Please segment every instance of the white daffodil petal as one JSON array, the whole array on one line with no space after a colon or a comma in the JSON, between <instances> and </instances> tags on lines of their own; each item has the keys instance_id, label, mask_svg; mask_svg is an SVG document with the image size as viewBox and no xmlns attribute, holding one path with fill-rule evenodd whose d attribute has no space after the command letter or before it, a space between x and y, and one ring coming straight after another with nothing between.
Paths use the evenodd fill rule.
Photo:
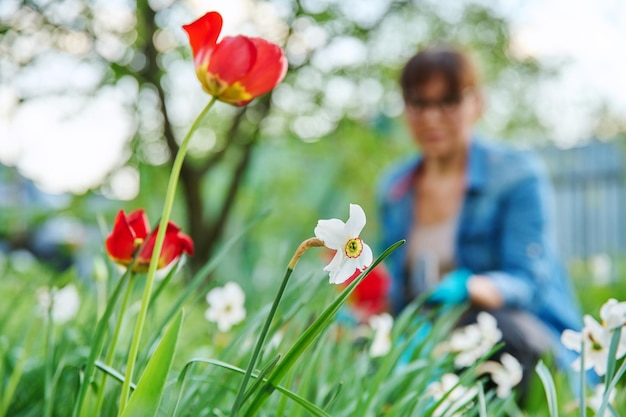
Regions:
<instances>
[{"instance_id":1,"label":"white daffodil petal","mask_svg":"<svg viewBox=\"0 0 626 417\"><path fill-rule=\"evenodd\" d=\"M603 304L600 310L600 315L601 319L605 320L609 315L611 311L618 303L617 299L611 298L610 298Z\"/></svg>"},{"instance_id":2,"label":"white daffodil petal","mask_svg":"<svg viewBox=\"0 0 626 417\"><path fill-rule=\"evenodd\" d=\"M218 287L211 290L207 293L206 298L207 303L213 305L219 303L222 298L223 289L219 287Z\"/></svg>"},{"instance_id":3,"label":"white daffodil petal","mask_svg":"<svg viewBox=\"0 0 626 417\"><path fill-rule=\"evenodd\" d=\"M365 214L363 210L359 205L355 204L350 204L350 215L345 228L347 235L352 238L354 237L358 237L364 227L366 223L366 218Z\"/></svg>"},{"instance_id":4,"label":"white daffodil petal","mask_svg":"<svg viewBox=\"0 0 626 417\"><path fill-rule=\"evenodd\" d=\"M371 357L378 357L386 355L391 349L392 345L391 341L388 334L377 333L372 342L369 353Z\"/></svg>"},{"instance_id":5,"label":"white daffodil petal","mask_svg":"<svg viewBox=\"0 0 626 417\"><path fill-rule=\"evenodd\" d=\"M239 285L233 282L228 282L224 287L224 293L225 298L229 299L234 304L239 304L237 305L243 304L245 298L245 294Z\"/></svg>"},{"instance_id":6,"label":"white daffodil petal","mask_svg":"<svg viewBox=\"0 0 626 417\"><path fill-rule=\"evenodd\" d=\"M373 330L382 332L386 333L390 333L393 326L394 321L392 316L388 313L383 313L371 316L368 321L370 326Z\"/></svg>"},{"instance_id":7,"label":"white daffodil petal","mask_svg":"<svg viewBox=\"0 0 626 417\"><path fill-rule=\"evenodd\" d=\"M363 269L370 266L372 264L373 260L373 254L371 249L368 244L363 243L363 249L361 254L358 259L360 263L360 265L359 269Z\"/></svg>"},{"instance_id":8,"label":"white daffodil petal","mask_svg":"<svg viewBox=\"0 0 626 417\"><path fill-rule=\"evenodd\" d=\"M600 376L605 376L607 368L607 364L608 352L600 352L588 351L589 363L585 365L585 369L589 369L593 367L596 373Z\"/></svg>"},{"instance_id":9,"label":"white daffodil petal","mask_svg":"<svg viewBox=\"0 0 626 417\"><path fill-rule=\"evenodd\" d=\"M340 268L344 261L344 257L345 257L342 251L338 250L329 264L324 267L325 272L326 271L331 271L340 269Z\"/></svg>"},{"instance_id":10,"label":"white daffodil petal","mask_svg":"<svg viewBox=\"0 0 626 417\"><path fill-rule=\"evenodd\" d=\"M578 352L580 352L582 340L582 334L574 331L570 329L563 330L561 337L561 341L564 346L568 349Z\"/></svg>"},{"instance_id":11,"label":"white daffodil petal","mask_svg":"<svg viewBox=\"0 0 626 417\"><path fill-rule=\"evenodd\" d=\"M476 320L481 330L487 333L491 332L495 329L497 329L497 322L495 318L490 314L486 312L480 312L477 316Z\"/></svg>"},{"instance_id":12,"label":"white daffodil petal","mask_svg":"<svg viewBox=\"0 0 626 417\"><path fill-rule=\"evenodd\" d=\"M615 299L611 298L602 306L600 312L600 316L602 320L602 323L607 329L612 330L624 326L626 323L626 302L619 302Z\"/></svg>"},{"instance_id":13,"label":"white daffodil petal","mask_svg":"<svg viewBox=\"0 0 626 417\"><path fill-rule=\"evenodd\" d=\"M330 284L340 284L344 282L354 274L357 269L357 263L355 259L347 258L341 267L330 272Z\"/></svg>"},{"instance_id":14,"label":"white daffodil petal","mask_svg":"<svg viewBox=\"0 0 626 417\"><path fill-rule=\"evenodd\" d=\"M231 323L235 324L239 323L244 320L246 316L246 312L245 308L239 307L235 308L230 318Z\"/></svg>"},{"instance_id":15,"label":"white daffodil petal","mask_svg":"<svg viewBox=\"0 0 626 417\"><path fill-rule=\"evenodd\" d=\"M343 250L347 240L351 237L346 234L344 222L338 219L329 219L327 220L319 220L314 230L315 236L323 242L324 242L325 246L331 249L339 250Z\"/></svg>"}]
</instances>

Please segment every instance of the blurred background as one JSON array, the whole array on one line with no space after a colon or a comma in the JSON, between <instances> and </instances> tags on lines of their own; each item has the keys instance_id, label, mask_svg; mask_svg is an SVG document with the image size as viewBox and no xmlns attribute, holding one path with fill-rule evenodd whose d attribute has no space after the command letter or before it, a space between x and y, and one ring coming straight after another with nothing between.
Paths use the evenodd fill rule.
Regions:
<instances>
[{"instance_id":1,"label":"blurred background","mask_svg":"<svg viewBox=\"0 0 626 417\"><path fill-rule=\"evenodd\" d=\"M264 37L285 47L290 66L286 80L271 93L240 109L218 102L193 138L181 178L173 219L195 240L196 254L188 264L195 271L227 240L264 212L264 216L222 263L216 275L262 286L272 284L299 242L311 236L317 219L332 217L347 218L349 202L361 204L370 218L364 238L375 243L377 236L375 190L378 177L391 161L414 150L402 121L403 104L397 83L400 66L423 44L447 39L473 48L484 73L487 110L479 128L483 134L539 151L546 161L556 186L557 233L564 258L581 285L591 282L606 286L619 279L626 250L624 159L626 136L626 3L619 0L497 0L367 0L174 1L82 0L1 0L0 9L0 248L4 253L47 263L59 271L74 266L87 279L117 210L144 207L155 223L161 211L172 155L198 112L209 99L197 81L186 37L181 26L214 9L224 16L223 36L240 33Z\"/></svg>"}]
</instances>

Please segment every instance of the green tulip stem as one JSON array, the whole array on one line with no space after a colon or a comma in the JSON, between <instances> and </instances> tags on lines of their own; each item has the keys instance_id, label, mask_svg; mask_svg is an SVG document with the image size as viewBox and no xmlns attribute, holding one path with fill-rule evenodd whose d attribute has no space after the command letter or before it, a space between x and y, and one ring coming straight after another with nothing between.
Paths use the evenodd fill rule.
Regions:
<instances>
[{"instance_id":1,"label":"green tulip stem","mask_svg":"<svg viewBox=\"0 0 626 417\"><path fill-rule=\"evenodd\" d=\"M183 140L175 157L169 179L163 210L149 267L140 307L129 352L127 365L121 395L118 415L121 416L127 403L129 397L131 384L143 329L145 323L155 275L157 269L159 257L162 250L166 231L174 202L176 189L189 141L193 134L208 111L218 98L213 97L196 118Z\"/></svg>"}]
</instances>

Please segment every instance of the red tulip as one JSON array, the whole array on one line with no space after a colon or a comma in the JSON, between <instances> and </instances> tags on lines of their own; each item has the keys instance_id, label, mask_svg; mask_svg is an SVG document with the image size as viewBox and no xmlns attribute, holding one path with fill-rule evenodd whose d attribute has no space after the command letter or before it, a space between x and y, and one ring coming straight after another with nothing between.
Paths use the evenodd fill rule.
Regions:
<instances>
[{"instance_id":1,"label":"red tulip","mask_svg":"<svg viewBox=\"0 0 626 417\"><path fill-rule=\"evenodd\" d=\"M126 266L130 265L137 250L140 250L133 267L134 272L147 272L154 248L158 227L151 234L147 217L144 210L136 210L127 215L121 209L117 214L111 234L107 237L105 242L106 250L110 258L117 263ZM157 269L164 268L184 253L193 255L194 249L193 242L189 236L180 232L180 228L170 221L167 227L162 250L158 262Z\"/></svg>"},{"instance_id":2,"label":"red tulip","mask_svg":"<svg viewBox=\"0 0 626 417\"><path fill-rule=\"evenodd\" d=\"M216 12L209 12L202 17L190 24L182 26L189 38L196 68L196 73L205 91L221 101L240 106L247 104L256 97L266 93L274 88L283 78L287 69L287 61L281 48L277 45L260 38L252 38L244 36L226 37L217 43L222 26L222 16Z\"/></svg>"},{"instance_id":3,"label":"red tulip","mask_svg":"<svg viewBox=\"0 0 626 417\"><path fill-rule=\"evenodd\" d=\"M390 285L390 278L387 271L382 265L379 265L373 269L367 277L357 285L348 299L348 304L356 314L359 321L366 321L370 316L380 314L386 311L388 306L387 300L388 292ZM342 288L348 285L361 274L361 270L356 270L354 274L346 281L342 284Z\"/></svg>"}]
</instances>

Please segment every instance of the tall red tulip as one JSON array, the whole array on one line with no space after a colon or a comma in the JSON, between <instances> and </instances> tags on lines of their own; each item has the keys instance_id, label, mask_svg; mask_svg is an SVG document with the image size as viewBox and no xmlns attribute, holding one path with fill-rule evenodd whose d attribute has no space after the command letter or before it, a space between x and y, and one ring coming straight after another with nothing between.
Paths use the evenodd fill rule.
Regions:
<instances>
[{"instance_id":1,"label":"tall red tulip","mask_svg":"<svg viewBox=\"0 0 626 417\"><path fill-rule=\"evenodd\" d=\"M196 73L205 91L221 101L240 106L247 104L253 99L272 90L284 77L287 69L287 61L281 48L277 45L263 39L243 36L227 37L217 42L222 26L222 16L216 12L209 12L197 20L183 27L189 38L196 68Z\"/></svg>"},{"instance_id":2,"label":"tall red tulip","mask_svg":"<svg viewBox=\"0 0 626 417\"><path fill-rule=\"evenodd\" d=\"M147 216L142 209L134 211L127 215L121 209L117 214L111 234L106 239L105 244L106 250L110 258L117 263L126 266L130 265L137 250L139 250L133 268L134 272L147 272L154 248L158 227L151 234ZM193 242L189 236L180 232L180 228L170 221L166 231L164 243L158 262L157 270L165 267L185 253L193 255L194 249Z\"/></svg>"}]
</instances>

